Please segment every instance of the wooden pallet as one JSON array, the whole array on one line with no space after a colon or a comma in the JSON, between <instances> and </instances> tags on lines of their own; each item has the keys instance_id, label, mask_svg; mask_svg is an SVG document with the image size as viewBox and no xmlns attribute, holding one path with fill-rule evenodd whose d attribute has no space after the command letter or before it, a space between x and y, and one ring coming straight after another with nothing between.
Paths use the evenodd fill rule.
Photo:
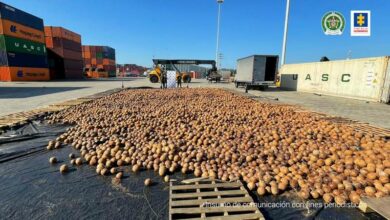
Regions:
<instances>
[{"instance_id":1,"label":"wooden pallet","mask_svg":"<svg viewBox=\"0 0 390 220\"><path fill-rule=\"evenodd\" d=\"M240 181L232 182L224 182L216 180L202 179L198 179L194 181L186 181L190 184L176 184L175 186L173 181L170 182L169 205L169 220L186 219L219 219L223 220L230 219L265 219L254 203L252 199Z\"/></svg>"},{"instance_id":2,"label":"wooden pallet","mask_svg":"<svg viewBox=\"0 0 390 220\"><path fill-rule=\"evenodd\" d=\"M359 209L363 212L366 213L372 212L376 212L382 216L387 219L390 219L390 198L388 195L387 197L377 198L369 198L365 197L361 198L359 205Z\"/></svg>"}]
</instances>

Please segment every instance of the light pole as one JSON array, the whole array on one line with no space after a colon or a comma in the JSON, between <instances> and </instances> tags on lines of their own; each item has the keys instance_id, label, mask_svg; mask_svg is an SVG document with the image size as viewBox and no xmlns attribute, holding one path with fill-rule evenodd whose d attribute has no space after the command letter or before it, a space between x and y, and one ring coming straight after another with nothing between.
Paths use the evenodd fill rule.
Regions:
<instances>
[{"instance_id":1,"label":"light pole","mask_svg":"<svg viewBox=\"0 0 390 220\"><path fill-rule=\"evenodd\" d=\"M221 6L224 1L225 0L217 0L218 6L218 10L217 27L217 33L216 50L216 63L217 65L216 64L217 68L219 64L219 43L220 27L220 20Z\"/></svg>"},{"instance_id":2,"label":"light pole","mask_svg":"<svg viewBox=\"0 0 390 220\"><path fill-rule=\"evenodd\" d=\"M218 67L217 65L218 69L219 71L221 69L221 65L222 61L220 61L224 59L222 58L224 58L222 53L219 53L218 58L219 62L218 63Z\"/></svg>"},{"instance_id":3,"label":"light pole","mask_svg":"<svg viewBox=\"0 0 390 220\"><path fill-rule=\"evenodd\" d=\"M286 46L287 42L288 23L289 15L290 0L287 0L286 11L285 20L284 33L283 40L282 57L281 65L284 65L285 63Z\"/></svg>"}]
</instances>

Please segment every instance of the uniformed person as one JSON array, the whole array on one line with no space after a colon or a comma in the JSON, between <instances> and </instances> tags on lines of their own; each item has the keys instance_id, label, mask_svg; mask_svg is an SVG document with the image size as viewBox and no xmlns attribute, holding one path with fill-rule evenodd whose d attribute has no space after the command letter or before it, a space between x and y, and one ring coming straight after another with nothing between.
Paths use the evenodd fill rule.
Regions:
<instances>
[{"instance_id":1,"label":"uniformed person","mask_svg":"<svg viewBox=\"0 0 390 220\"><path fill-rule=\"evenodd\" d=\"M165 71L164 71L162 75L162 85L163 89L166 88L167 88L167 75Z\"/></svg>"},{"instance_id":2,"label":"uniformed person","mask_svg":"<svg viewBox=\"0 0 390 220\"><path fill-rule=\"evenodd\" d=\"M182 87L182 73L179 73L177 79L177 87L180 88Z\"/></svg>"}]
</instances>

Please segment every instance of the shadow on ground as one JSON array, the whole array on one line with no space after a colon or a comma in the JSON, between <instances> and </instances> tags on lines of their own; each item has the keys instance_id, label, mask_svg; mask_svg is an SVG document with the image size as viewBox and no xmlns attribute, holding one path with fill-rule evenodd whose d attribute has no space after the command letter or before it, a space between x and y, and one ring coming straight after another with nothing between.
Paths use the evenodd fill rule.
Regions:
<instances>
[{"instance_id":1,"label":"shadow on ground","mask_svg":"<svg viewBox=\"0 0 390 220\"><path fill-rule=\"evenodd\" d=\"M25 98L50 94L69 91L74 90L87 88L89 87L0 87L0 99L13 98Z\"/></svg>"}]
</instances>

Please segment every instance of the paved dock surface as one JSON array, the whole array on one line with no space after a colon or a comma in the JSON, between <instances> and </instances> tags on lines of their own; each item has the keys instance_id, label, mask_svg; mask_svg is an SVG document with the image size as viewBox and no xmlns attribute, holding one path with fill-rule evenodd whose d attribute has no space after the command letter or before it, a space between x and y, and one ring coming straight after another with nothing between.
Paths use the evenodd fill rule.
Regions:
<instances>
[{"instance_id":1,"label":"paved dock surface","mask_svg":"<svg viewBox=\"0 0 390 220\"><path fill-rule=\"evenodd\" d=\"M116 88L122 88L122 82L124 87L148 87L159 88L160 84L153 84L149 82L147 78L129 78L121 79L116 79L97 80L75 81L60 81L38 82L0 82L0 116L7 115L13 113L30 110L40 107L86 96ZM347 118L363 122L370 123L371 125L390 129L390 105L351 99L307 93L296 92L271 89L267 91L248 91L252 95L257 96L268 100L275 101L288 104L299 105L309 110ZM188 86L193 88L202 87L211 87L236 89L232 83L209 83L205 80L194 80ZM244 91L244 88L238 88L239 91Z\"/></svg>"}]
</instances>

